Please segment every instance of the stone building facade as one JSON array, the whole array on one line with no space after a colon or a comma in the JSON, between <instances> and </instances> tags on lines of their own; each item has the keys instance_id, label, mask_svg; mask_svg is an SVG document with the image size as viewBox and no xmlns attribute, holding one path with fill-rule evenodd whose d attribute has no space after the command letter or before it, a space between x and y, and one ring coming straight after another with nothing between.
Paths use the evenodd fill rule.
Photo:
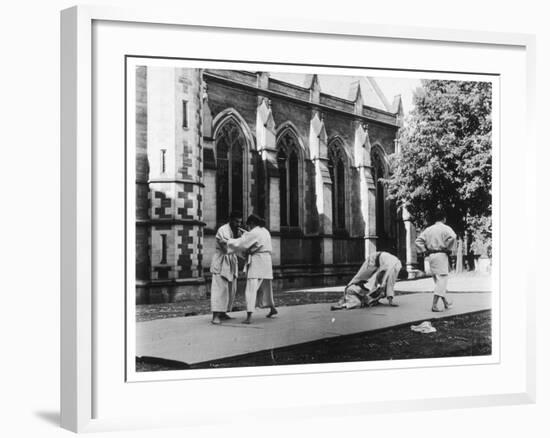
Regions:
<instances>
[{"instance_id":1,"label":"stone building facade","mask_svg":"<svg viewBox=\"0 0 550 438\"><path fill-rule=\"evenodd\" d=\"M369 92L381 93L371 77L350 83L348 99L323 93L318 75L305 76L301 85L277 79L264 72L174 68L141 66L136 69L136 170L136 287L138 303L180 300L209 294L209 266L214 250L216 229L227 221L230 210L241 210L245 216L255 213L265 218L272 236L275 289L336 285L347 282L369 254L376 250L387 250L398 255L408 270L415 266L414 230L406 215L396 211L394 204L387 200L381 179L388 175L388 156L396 152L396 139L403 115L400 97L385 109L367 105L365 83L372 86Z\"/></svg>"}]
</instances>

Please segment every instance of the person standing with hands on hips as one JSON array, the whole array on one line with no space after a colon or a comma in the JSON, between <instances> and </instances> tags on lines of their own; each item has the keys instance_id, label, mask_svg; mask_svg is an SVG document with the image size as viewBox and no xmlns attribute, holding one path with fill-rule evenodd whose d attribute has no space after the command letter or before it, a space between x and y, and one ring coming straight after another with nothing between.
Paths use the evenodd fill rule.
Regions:
<instances>
[{"instance_id":1,"label":"person standing with hands on hips","mask_svg":"<svg viewBox=\"0 0 550 438\"><path fill-rule=\"evenodd\" d=\"M439 312L438 303L440 297L443 302L445 309L451 308L452 304L446 297L449 268L449 255L454 247L456 242L456 235L452 228L445 224L446 220L446 213L442 210L438 210L434 215L434 224L425 229L418 237L415 242L417 249L428 257L429 264L432 276L434 280L434 293L432 305L432 311Z\"/></svg>"}]
</instances>

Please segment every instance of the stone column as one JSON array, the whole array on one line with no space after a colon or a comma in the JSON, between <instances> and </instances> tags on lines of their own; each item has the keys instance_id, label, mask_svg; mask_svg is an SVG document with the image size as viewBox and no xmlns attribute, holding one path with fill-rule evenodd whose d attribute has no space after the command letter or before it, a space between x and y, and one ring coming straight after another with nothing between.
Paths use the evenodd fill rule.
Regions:
<instances>
[{"instance_id":1,"label":"stone column","mask_svg":"<svg viewBox=\"0 0 550 438\"><path fill-rule=\"evenodd\" d=\"M319 232L323 236L321 262L325 265L331 265L333 262L333 247L332 230L333 226L332 209L332 183L328 169L327 146L327 136L324 123L317 110L314 110L310 125L310 131L309 142L310 154L315 170L315 182L316 204L319 217Z\"/></svg>"},{"instance_id":2,"label":"stone column","mask_svg":"<svg viewBox=\"0 0 550 438\"><path fill-rule=\"evenodd\" d=\"M406 259L406 267L409 277L414 277L418 271L417 252L415 243L416 237L416 227L412 224L410 214L404 206L402 212L402 217L404 224L405 231Z\"/></svg>"},{"instance_id":3,"label":"stone column","mask_svg":"<svg viewBox=\"0 0 550 438\"><path fill-rule=\"evenodd\" d=\"M205 232L203 236L203 269L209 269L211 261L214 255L215 247L215 235L217 223L216 186L216 178L217 166L215 156L215 145L213 135L213 119L211 110L209 105L208 88L208 84L203 81L202 88L202 133L203 151L202 160L204 190L203 188L204 199L209 201L203 203L203 221L205 224Z\"/></svg>"},{"instance_id":4,"label":"stone column","mask_svg":"<svg viewBox=\"0 0 550 438\"><path fill-rule=\"evenodd\" d=\"M136 276L136 304L148 303L148 285L150 281L150 268L149 245L150 228L149 217L149 187L148 183L149 175L149 166L147 154L147 66L138 66L135 71L136 77L136 187Z\"/></svg>"},{"instance_id":5,"label":"stone column","mask_svg":"<svg viewBox=\"0 0 550 438\"><path fill-rule=\"evenodd\" d=\"M269 99L260 96L258 100L256 123L256 144L264 167L266 179L265 189L267 190L266 201L266 220L269 231L277 233L280 231L280 210L279 177L277 159L275 124ZM273 265L278 267L281 263L281 240L279 235L272 235L272 251ZM259 79L260 84L263 77L260 73Z\"/></svg>"},{"instance_id":6,"label":"stone column","mask_svg":"<svg viewBox=\"0 0 550 438\"><path fill-rule=\"evenodd\" d=\"M211 201L205 204L203 210L203 219L207 227L214 230L216 226L216 198L216 171L215 148L213 133L213 120L208 98L208 86L204 81L202 84L202 149L203 154L202 158L204 190L205 198Z\"/></svg>"},{"instance_id":7,"label":"stone column","mask_svg":"<svg viewBox=\"0 0 550 438\"><path fill-rule=\"evenodd\" d=\"M358 170L360 181L360 197L361 209L364 225L365 251L365 259L376 251L376 205L375 203L376 189L373 177L370 156L370 144L367 126L359 121L356 124L354 147L355 166Z\"/></svg>"},{"instance_id":8,"label":"stone column","mask_svg":"<svg viewBox=\"0 0 550 438\"><path fill-rule=\"evenodd\" d=\"M309 88L310 94L310 102L314 104L320 104L320 94L321 90L319 81L317 73L312 75L306 75L305 82L305 87Z\"/></svg>"},{"instance_id":9,"label":"stone column","mask_svg":"<svg viewBox=\"0 0 550 438\"><path fill-rule=\"evenodd\" d=\"M157 301L176 301L191 296L202 296L206 293L202 269L202 243L203 239L202 204L203 189L202 176L202 120L201 107L202 91L201 71L197 69L150 67L148 71L148 157L150 165L149 183L151 212L151 275Z\"/></svg>"},{"instance_id":10,"label":"stone column","mask_svg":"<svg viewBox=\"0 0 550 438\"><path fill-rule=\"evenodd\" d=\"M420 274L418 267L417 251L415 242L417 237L416 233L416 229L411 220L411 216L406 207L402 207L402 219L405 231L405 267L408 273L408 278L414 278ZM403 113L401 100L401 96L396 96L394 99L394 104L393 106L395 110L397 119L399 125L402 126L402 121ZM396 154L399 155L402 153L401 144L397 137L394 141L394 149Z\"/></svg>"}]
</instances>

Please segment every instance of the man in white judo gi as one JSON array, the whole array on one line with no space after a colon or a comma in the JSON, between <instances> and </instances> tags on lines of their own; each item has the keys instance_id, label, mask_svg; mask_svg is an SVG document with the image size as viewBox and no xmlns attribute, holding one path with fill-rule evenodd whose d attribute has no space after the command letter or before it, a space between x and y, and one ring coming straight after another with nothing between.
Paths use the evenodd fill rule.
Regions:
<instances>
[{"instance_id":1,"label":"man in white judo gi","mask_svg":"<svg viewBox=\"0 0 550 438\"><path fill-rule=\"evenodd\" d=\"M211 308L213 316L212 321L213 324L220 324L222 320L231 318L226 312L231 311L237 288L238 266L237 255L227 253L227 247L226 243L229 239L240 236L239 228L242 224L242 213L238 211L233 211L230 215L228 223L221 226L216 233L216 246L214 255L211 262L210 271L212 273L211 294Z\"/></svg>"},{"instance_id":2,"label":"man in white judo gi","mask_svg":"<svg viewBox=\"0 0 550 438\"><path fill-rule=\"evenodd\" d=\"M453 305L446 297L449 268L449 255L454 247L456 242L456 235L452 228L446 225L446 214L442 211L437 211L433 217L435 223L424 230L418 237L415 242L418 250L428 257L429 264L431 273L434 280L434 293L432 305L432 311L439 312L438 301L441 297L445 309L448 309Z\"/></svg>"},{"instance_id":3,"label":"man in white judo gi","mask_svg":"<svg viewBox=\"0 0 550 438\"><path fill-rule=\"evenodd\" d=\"M401 271L402 265L399 259L393 255L387 252L382 251L375 253L368 257L359 270L345 288L344 295L337 305L331 307L332 310L347 309L369 306L376 302L382 298L386 297L390 306L398 306L394 301L394 292L395 284Z\"/></svg>"},{"instance_id":4,"label":"man in white judo gi","mask_svg":"<svg viewBox=\"0 0 550 438\"><path fill-rule=\"evenodd\" d=\"M239 253L245 255L247 258L245 269L247 277L246 284L245 293L247 308L247 316L243 323L247 324L251 324L251 317L256 307L256 302L258 295L261 296L261 301L262 307L269 307L270 311L266 317L272 317L278 313L275 307L273 296L272 283L273 276L272 265L272 251L271 236L269 232L265 227L265 221L258 216L253 214L248 217L246 224L250 230L243 233L241 237L227 240L227 248L229 254Z\"/></svg>"}]
</instances>

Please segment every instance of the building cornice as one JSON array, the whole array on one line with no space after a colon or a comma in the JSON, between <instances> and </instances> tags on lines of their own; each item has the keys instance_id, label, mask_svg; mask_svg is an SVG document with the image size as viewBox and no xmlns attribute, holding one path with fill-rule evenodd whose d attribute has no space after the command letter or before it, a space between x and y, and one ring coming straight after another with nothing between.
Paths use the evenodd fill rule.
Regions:
<instances>
[{"instance_id":1,"label":"building cornice","mask_svg":"<svg viewBox=\"0 0 550 438\"><path fill-rule=\"evenodd\" d=\"M356 114L353 110L354 106L354 102L334 96L323 93L321 95L325 101L332 100L340 103L344 106L350 106L350 112L342 108L337 108L321 103L312 102L308 99L288 94L268 88L262 88L253 83L242 82L230 77L222 75L216 72L205 70L203 74L205 78L235 87L248 90L261 95L272 97L276 97L292 101L303 105L312 109L317 109L328 112L332 112L341 114L356 120L368 123L377 123L394 128L399 128L397 115L380 109L364 105L363 106L362 114ZM298 91L309 96L309 89L301 87L278 80L270 78L269 82L281 85L279 88L284 87ZM238 72L242 75L245 72Z\"/></svg>"}]
</instances>

